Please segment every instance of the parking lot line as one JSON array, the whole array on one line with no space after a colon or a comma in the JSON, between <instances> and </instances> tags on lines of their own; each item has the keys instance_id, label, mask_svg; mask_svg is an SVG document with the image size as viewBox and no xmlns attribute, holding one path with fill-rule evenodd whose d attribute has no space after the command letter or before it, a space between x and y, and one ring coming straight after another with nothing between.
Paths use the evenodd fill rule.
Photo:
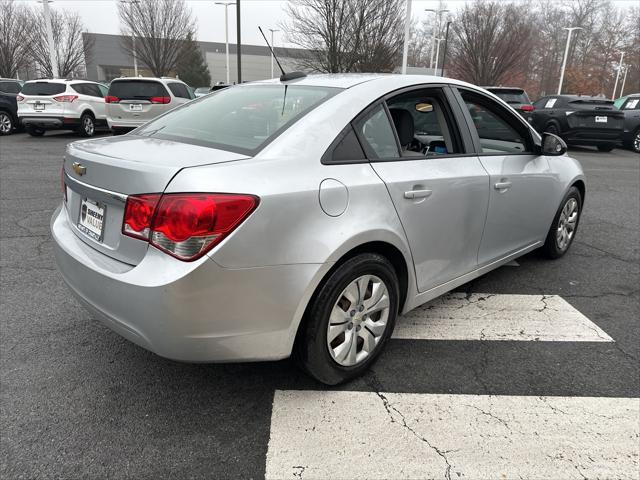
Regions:
<instances>
[{"instance_id":1,"label":"parking lot line","mask_svg":"<svg viewBox=\"0 0 640 480\"><path fill-rule=\"evenodd\" d=\"M599 478L637 478L640 398L551 397L427 394L335 391L275 391L266 466L266 479L309 478L337 479L464 478L557 478L568 479Z\"/></svg>"},{"instance_id":2,"label":"parking lot line","mask_svg":"<svg viewBox=\"0 0 640 480\"><path fill-rule=\"evenodd\" d=\"M393 338L407 339L454 340L532 341L555 341L613 342L612 338L580 312L559 296L555 295L520 295L468 294L455 292L438 298L412 311L398 319Z\"/></svg>"}]
</instances>

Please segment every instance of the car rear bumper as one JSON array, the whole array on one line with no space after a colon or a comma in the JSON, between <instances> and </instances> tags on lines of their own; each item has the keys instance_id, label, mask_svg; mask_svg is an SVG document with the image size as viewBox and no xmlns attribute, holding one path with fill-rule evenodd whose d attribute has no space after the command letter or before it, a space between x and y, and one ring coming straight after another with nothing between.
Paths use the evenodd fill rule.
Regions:
<instances>
[{"instance_id":1,"label":"car rear bumper","mask_svg":"<svg viewBox=\"0 0 640 480\"><path fill-rule=\"evenodd\" d=\"M107 121L109 128L114 129L122 128L123 129L133 129L138 127L144 124L150 120L138 120L120 119L116 119L108 117Z\"/></svg>"},{"instance_id":2,"label":"car rear bumper","mask_svg":"<svg viewBox=\"0 0 640 480\"><path fill-rule=\"evenodd\" d=\"M55 116L42 117L36 116L20 116L20 123L26 127L34 127L46 129L74 129L80 125L79 119Z\"/></svg>"},{"instance_id":3,"label":"car rear bumper","mask_svg":"<svg viewBox=\"0 0 640 480\"><path fill-rule=\"evenodd\" d=\"M563 138L568 144L594 146L605 144L614 144L620 142L622 137L623 131L620 129L573 129L563 133Z\"/></svg>"},{"instance_id":4,"label":"car rear bumper","mask_svg":"<svg viewBox=\"0 0 640 480\"><path fill-rule=\"evenodd\" d=\"M113 259L95 250L79 239L70 227L66 208L60 206L53 215L51 225L56 261L63 278L77 297L106 326L133 342L164 357L182 361L199 362L276 360L289 357L298 324L319 273L323 271L323 265L315 264L283 265L255 268L225 269L206 256L194 262L181 262L151 247L142 261L135 267Z\"/></svg>"}]
</instances>

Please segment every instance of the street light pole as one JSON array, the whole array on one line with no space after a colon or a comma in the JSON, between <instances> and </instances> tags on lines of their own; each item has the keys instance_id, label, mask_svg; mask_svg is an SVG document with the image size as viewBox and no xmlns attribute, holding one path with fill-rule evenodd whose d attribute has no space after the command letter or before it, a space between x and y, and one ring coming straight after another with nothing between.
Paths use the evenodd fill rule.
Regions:
<instances>
[{"instance_id":1,"label":"street light pole","mask_svg":"<svg viewBox=\"0 0 640 480\"><path fill-rule=\"evenodd\" d=\"M616 79L614 84L614 88L612 96L612 100L615 100L615 95L619 78L622 67L624 55L624 50L621 54L619 65L617 70Z\"/></svg>"},{"instance_id":2,"label":"street light pole","mask_svg":"<svg viewBox=\"0 0 640 480\"><path fill-rule=\"evenodd\" d=\"M402 74L406 74L407 69L408 53L408 46L410 33L411 17L411 0L406 0L406 17L405 22L404 43L403 47L402 68Z\"/></svg>"},{"instance_id":3,"label":"street light pole","mask_svg":"<svg viewBox=\"0 0 640 480\"><path fill-rule=\"evenodd\" d=\"M221 5L225 7L225 41L226 51L225 49L226 57L226 84L229 85L230 83L230 78L229 55L229 50L228 27L228 6L236 4L232 2L215 2L216 5Z\"/></svg>"},{"instance_id":4,"label":"street light pole","mask_svg":"<svg viewBox=\"0 0 640 480\"><path fill-rule=\"evenodd\" d=\"M435 64L435 76L438 76L438 64L440 47L440 43L446 39L442 38L436 38L435 40L437 43L436 51Z\"/></svg>"},{"instance_id":5,"label":"street light pole","mask_svg":"<svg viewBox=\"0 0 640 480\"><path fill-rule=\"evenodd\" d=\"M274 38L274 34L275 32L279 32L281 30L268 28L271 33L271 46L274 50L275 49ZM271 78L275 77L274 76L274 56L272 52L271 57Z\"/></svg>"},{"instance_id":6,"label":"street light pole","mask_svg":"<svg viewBox=\"0 0 640 480\"><path fill-rule=\"evenodd\" d=\"M59 77L59 73L56 55L52 28L49 4L53 0L40 0L43 5L44 17L46 29L47 39L49 50L49 54L52 71L53 78Z\"/></svg>"},{"instance_id":7,"label":"street light pole","mask_svg":"<svg viewBox=\"0 0 640 480\"><path fill-rule=\"evenodd\" d=\"M241 41L241 6L240 4L241 0L236 0L236 25L237 33L236 31L237 41L237 83L240 84L242 83L241 51L242 46Z\"/></svg>"},{"instance_id":8,"label":"street light pole","mask_svg":"<svg viewBox=\"0 0 640 480\"><path fill-rule=\"evenodd\" d=\"M133 56L134 72L134 76L138 78L138 71L137 56L136 51L135 36L136 35L132 36L132 44Z\"/></svg>"},{"instance_id":9,"label":"street light pole","mask_svg":"<svg viewBox=\"0 0 640 480\"><path fill-rule=\"evenodd\" d=\"M568 31L567 40L565 50L564 57L561 69L561 73L558 88L557 94L560 95L562 87L568 54L569 50L570 42L571 35L574 30L582 30L582 27L571 27L569 28L565 27L564 29Z\"/></svg>"},{"instance_id":10,"label":"street light pole","mask_svg":"<svg viewBox=\"0 0 640 480\"><path fill-rule=\"evenodd\" d=\"M425 9L426 12L434 12L436 15L436 23L433 30L432 40L431 44L430 61L429 68L432 69L434 68L434 54L436 41L436 37L439 29L440 20L440 16L444 13L448 12L448 9L442 9L438 10L434 9ZM436 65L437 68L437 62Z\"/></svg>"},{"instance_id":11,"label":"street light pole","mask_svg":"<svg viewBox=\"0 0 640 480\"><path fill-rule=\"evenodd\" d=\"M627 75L628 72L630 67L627 65L624 70L625 70L625 73L623 79L621 90L619 96L623 98L623 94L625 86Z\"/></svg>"}]
</instances>

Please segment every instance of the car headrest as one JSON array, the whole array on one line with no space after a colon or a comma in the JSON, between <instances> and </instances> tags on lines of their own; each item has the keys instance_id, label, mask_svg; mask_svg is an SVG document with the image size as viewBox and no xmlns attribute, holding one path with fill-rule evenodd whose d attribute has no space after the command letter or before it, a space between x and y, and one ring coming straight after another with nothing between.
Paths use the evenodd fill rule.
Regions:
<instances>
[{"instance_id":1,"label":"car headrest","mask_svg":"<svg viewBox=\"0 0 640 480\"><path fill-rule=\"evenodd\" d=\"M400 145L405 146L412 142L414 138L414 121L412 115L408 110L400 108L390 108L389 110L398 134Z\"/></svg>"}]
</instances>

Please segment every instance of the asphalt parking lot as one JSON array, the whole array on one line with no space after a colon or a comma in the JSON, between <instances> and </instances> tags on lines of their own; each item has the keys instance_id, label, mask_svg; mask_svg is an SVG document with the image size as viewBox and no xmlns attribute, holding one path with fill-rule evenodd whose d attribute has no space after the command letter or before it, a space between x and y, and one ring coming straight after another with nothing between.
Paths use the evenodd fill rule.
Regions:
<instances>
[{"instance_id":1,"label":"asphalt parking lot","mask_svg":"<svg viewBox=\"0 0 640 480\"><path fill-rule=\"evenodd\" d=\"M565 308L599 337L559 339L547 338L487 340L482 331L479 338L407 335L392 340L372 371L366 377L338 388L321 387L286 361L260 364L194 365L171 362L141 349L92 320L69 293L55 267L48 220L60 200L60 164L65 145L77 138L64 132L39 138L21 134L0 138L0 313L1 437L0 478L32 478L298 478L354 477L365 472L368 478L389 478L385 465L393 466L394 477L430 477L430 464L441 478L513 478L517 472L526 478L588 478L593 477L638 478L638 408L640 393L640 293L639 288L640 156L624 149L602 154L594 149L573 149L570 153L581 161L588 179L586 203L578 234L570 252L559 261L547 261L533 253L461 287L461 298L485 300L487 294L542 300L557 295L569 304ZM566 424L545 421L517 427L525 439L535 435L538 444L553 444L557 428L576 429L575 443L586 437L600 438L601 444L591 445L593 457L610 447L609 459L619 470L589 464L588 445L540 463L522 467L515 443L505 452L487 448L476 463L455 453L473 447L457 444L458 433L482 416L497 425L474 423L483 433L499 427L514 439L509 415L521 408L527 416L541 401L550 408L546 414L566 418ZM371 442L395 447L397 455L378 448L379 464L372 454L352 457L354 450L371 448ZM419 424L431 407L438 411L439 423ZM628 419L615 432L607 421L616 416ZM462 410L458 399L465 399L473 410ZM418 445L425 445L425 452L409 455ZM594 433L578 430L594 424ZM338 451L339 461L327 455Z\"/></svg>"}]
</instances>

